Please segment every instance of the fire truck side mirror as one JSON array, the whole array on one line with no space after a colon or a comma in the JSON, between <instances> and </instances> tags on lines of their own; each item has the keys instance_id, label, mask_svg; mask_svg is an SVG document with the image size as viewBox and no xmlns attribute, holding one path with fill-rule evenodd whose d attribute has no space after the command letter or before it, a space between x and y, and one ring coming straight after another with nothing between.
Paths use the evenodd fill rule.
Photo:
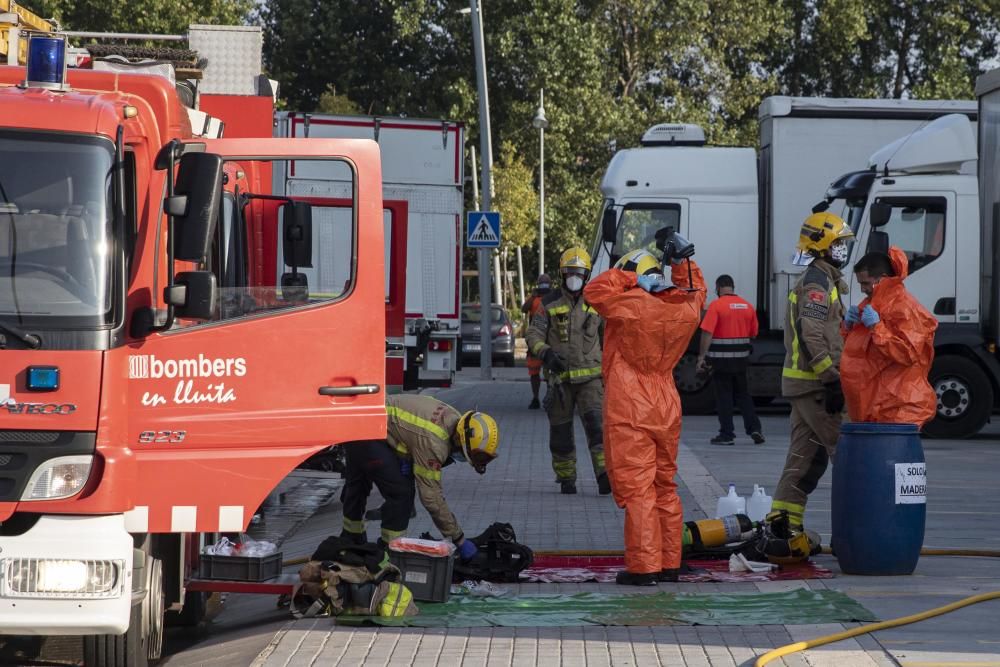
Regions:
<instances>
[{"instance_id":1,"label":"fire truck side mirror","mask_svg":"<svg viewBox=\"0 0 1000 667\"><path fill-rule=\"evenodd\" d=\"M296 201L292 201L284 206L283 225L283 255L285 264L294 268L303 267L312 268L312 208L310 204Z\"/></svg>"},{"instance_id":2,"label":"fire truck side mirror","mask_svg":"<svg viewBox=\"0 0 1000 667\"><path fill-rule=\"evenodd\" d=\"M209 253L219 214L223 180L223 160L220 155L208 153L186 153L181 156L173 197L168 197L164 209L174 217L174 257L178 260L203 262Z\"/></svg>"},{"instance_id":3,"label":"fire truck side mirror","mask_svg":"<svg viewBox=\"0 0 1000 667\"><path fill-rule=\"evenodd\" d=\"M605 243L615 243L617 234L617 217L614 208L609 206L603 213L602 222L602 238Z\"/></svg>"},{"instance_id":4,"label":"fire truck side mirror","mask_svg":"<svg viewBox=\"0 0 1000 667\"><path fill-rule=\"evenodd\" d=\"M209 271L190 271L177 274L173 285L165 288L164 295L165 301L174 307L176 317L188 319L203 320L213 319L216 315L217 307L217 286L215 274Z\"/></svg>"}]
</instances>

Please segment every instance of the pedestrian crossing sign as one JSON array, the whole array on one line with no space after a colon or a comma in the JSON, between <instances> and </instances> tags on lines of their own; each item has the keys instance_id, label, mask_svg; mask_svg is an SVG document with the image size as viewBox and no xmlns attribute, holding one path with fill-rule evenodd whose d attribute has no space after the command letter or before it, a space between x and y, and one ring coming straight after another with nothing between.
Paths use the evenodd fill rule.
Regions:
<instances>
[{"instance_id":1,"label":"pedestrian crossing sign","mask_svg":"<svg viewBox=\"0 0 1000 667\"><path fill-rule=\"evenodd\" d=\"M487 211L478 211L474 212L467 212L467 247L493 248L498 247L500 242L500 226L501 218L499 212Z\"/></svg>"}]
</instances>

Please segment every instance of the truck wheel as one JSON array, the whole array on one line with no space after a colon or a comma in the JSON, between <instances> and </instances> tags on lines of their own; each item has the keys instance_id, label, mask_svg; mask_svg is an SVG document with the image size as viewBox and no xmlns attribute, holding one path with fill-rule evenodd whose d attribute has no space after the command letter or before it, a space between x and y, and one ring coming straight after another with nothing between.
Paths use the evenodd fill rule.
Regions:
<instances>
[{"instance_id":1,"label":"truck wheel","mask_svg":"<svg viewBox=\"0 0 1000 667\"><path fill-rule=\"evenodd\" d=\"M924 435L937 438L966 438L978 433L987 422L992 411L994 396L989 378L975 362L957 355L944 355L934 360L929 376L929 381L937 396L937 412L935 418L924 427Z\"/></svg>"},{"instance_id":2,"label":"truck wheel","mask_svg":"<svg viewBox=\"0 0 1000 667\"><path fill-rule=\"evenodd\" d=\"M685 353L674 369L674 378L681 400L683 413L690 415L709 414L713 412L715 408L714 392L709 381L709 376L697 373L697 355L690 353Z\"/></svg>"},{"instance_id":3,"label":"truck wheel","mask_svg":"<svg viewBox=\"0 0 1000 667\"><path fill-rule=\"evenodd\" d=\"M174 627L194 627L199 625L205 617L207 609L207 604L208 594L200 591L186 591L182 608L179 612L175 611L167 612L165 620L167 625Z\"/></svg>"},{"instance_id":4,"label":"truck wheel","mask_svg":"<svg viewBox=\"0 0 1000 667\"><path fill-rule=\"evenodd\" d=\"M145 560L142 567L133 569L133 578L140 577L144 584L146 593L141 601L132 606L128 631L120 635L93 635L84 637L84 664L90 667L145 667L161 658L163 633L163 614L162 563L149 555L136 553L136 558L141 557Z\"/></svg>"}]
</instances>

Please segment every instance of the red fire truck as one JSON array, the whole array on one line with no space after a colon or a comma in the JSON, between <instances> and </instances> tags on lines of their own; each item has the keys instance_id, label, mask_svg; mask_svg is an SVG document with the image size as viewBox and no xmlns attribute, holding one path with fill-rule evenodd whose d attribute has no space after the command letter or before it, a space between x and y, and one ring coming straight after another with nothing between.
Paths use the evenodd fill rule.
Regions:
<instances>
[{"instance_id":1,"label":"red fire truck","mask_svg":"<svg viewBox=\"0 0 1000 667\"><path fill-rule=\"evenodd\" d=\"M30 41L27 67L0 68L0 400L0 634L83 635L87 665L136 665L159 656L164 610L180 606L186 553L196 534L243 530L261 502L295 465L334 442L385 437L384 362L383 210L378 146L371 140L295 139L209 139L196 137L173 84L158 76L65 69L65 39L50 35ZM270 174L290 160L336 162L355 184L335 231L345 242L337 255L323 259L335 266L344 284L317 289L300 269L314 262L312 206L306 200L270 194ZM282 251L278 257L262 252L255 239L268 239Z\"/></svg>"}]
</instances>

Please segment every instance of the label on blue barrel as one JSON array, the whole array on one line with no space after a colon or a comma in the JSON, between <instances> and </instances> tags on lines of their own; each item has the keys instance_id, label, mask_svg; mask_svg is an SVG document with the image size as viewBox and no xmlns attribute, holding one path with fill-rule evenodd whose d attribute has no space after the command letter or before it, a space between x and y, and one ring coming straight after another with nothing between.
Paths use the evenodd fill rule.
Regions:
<instances>
[{"instance_id":1,"label":"label on blue barrel","mask_svg":"<svg viewBox=\"0 0 1000 667\"><path fill-rule=\"evenodd\" d=\"M923 461L918 463L895 463L895 504L926 504L926 465Z\"/></svg>"}]
</instances>

